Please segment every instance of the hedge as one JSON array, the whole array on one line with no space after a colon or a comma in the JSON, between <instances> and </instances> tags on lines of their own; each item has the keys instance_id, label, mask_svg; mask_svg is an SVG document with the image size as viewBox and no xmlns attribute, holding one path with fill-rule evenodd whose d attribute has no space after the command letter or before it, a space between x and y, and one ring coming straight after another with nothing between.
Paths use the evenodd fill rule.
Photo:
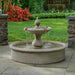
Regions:
<instances>
[{"instance_id":1,"label":"hedge","mask_svg":"<svg viewBox=\"0 0 75 75\"><path fill-rule=\"evenodd\" d=\"M39 17L39 19L48 18L66 18L64 17L75 15L75 13L42 13L38 14L31 14L33 15L29 18L32 20L36 19L36 17Z\"/></svg>"}]
</instances>

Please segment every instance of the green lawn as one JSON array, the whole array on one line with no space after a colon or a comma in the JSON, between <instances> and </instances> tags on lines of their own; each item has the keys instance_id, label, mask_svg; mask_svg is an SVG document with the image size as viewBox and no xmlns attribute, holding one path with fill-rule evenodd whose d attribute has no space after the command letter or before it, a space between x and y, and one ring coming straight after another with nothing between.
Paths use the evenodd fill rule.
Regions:
<instances>
[{"instance_id":1,"label":"green lawn","mask_svg":"<svg viewBox=\"0 0 75 75\"><path fill-rule=\"evenodd\" d=\"M52 19L40 19L41 24L39 25L42 26L48 26L52 28L53 29L46 34L42 35L42 39L45 40L58 41L63 42L67 42L68 36L67 30L68 22L69 21L64 18L63 19L59 18L52 18L54 19L50 18ZM34 21L35 20L30 20L32 21L17 22L8 22L8 37L9 39L7 40L12 41L20 41L29 40L33 40L34 38L33 34L29 34L29 33L24 31L24 27L35 26Z\"/></svg>"}]
</instances>

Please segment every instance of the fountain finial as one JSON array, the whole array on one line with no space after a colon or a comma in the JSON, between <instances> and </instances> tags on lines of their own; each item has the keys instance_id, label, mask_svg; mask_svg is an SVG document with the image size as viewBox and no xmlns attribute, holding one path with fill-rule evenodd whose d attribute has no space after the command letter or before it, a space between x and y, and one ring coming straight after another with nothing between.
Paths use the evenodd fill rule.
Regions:
<instances>
[{"instance_id":1,"label":"fountain finial","mask_svg":"<svg viewBox=\"0 0 75 75\"><path fill-rule=\"evenodd\" d=\"M40 24L40 22L38 18L39 17L36 17L35 24L37 26L41 25Z\"/></svg>"}]
</instances>

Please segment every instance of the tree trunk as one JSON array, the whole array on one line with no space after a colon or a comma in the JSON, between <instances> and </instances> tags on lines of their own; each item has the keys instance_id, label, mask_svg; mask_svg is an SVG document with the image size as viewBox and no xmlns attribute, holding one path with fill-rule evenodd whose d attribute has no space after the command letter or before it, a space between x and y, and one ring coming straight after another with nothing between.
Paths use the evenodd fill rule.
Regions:
<instances>
[{"instance_id":1,"label":"tree trunk","mask_svg":"<svg viewBox=\"0 0 75 75\"><path fill-rule=\"evenodd\" d=\"M3 13L6 14L9 10L9 8L12 2L12 0L4 0L4 4Z\"/></svg>"},{"instance_id":2,"label":"tree trunk","mask_svg":"<svg viewBox=\"0 0 75 75\"><path fill-rule=\"evenodd\" d=\"M2 0L0 0L0 9L2 9Z\"/></svg>"}]
</instances>

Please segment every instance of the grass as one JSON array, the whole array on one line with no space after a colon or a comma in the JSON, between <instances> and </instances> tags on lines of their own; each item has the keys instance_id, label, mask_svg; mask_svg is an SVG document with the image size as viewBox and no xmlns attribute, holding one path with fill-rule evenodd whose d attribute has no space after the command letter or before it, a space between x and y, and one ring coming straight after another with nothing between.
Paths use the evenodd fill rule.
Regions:
<instances>
[{"instance_id":1,"label":"grass","mask_svg":"<svg viewBox=\"0 0 75 75\"><path fill-rule=\"evenodd\" d=\"M60 19L62 18L52 18L54 19L50 18L52 19L40 19L41 24L39 25L42 26L47 26L52 28L53 29L46 34L42 35L42 39L45 40L58 41L63 42L67 42L68 37L67 28L68 24L68 20L64 18ZM35 26L34 22L36 21L32 20L31 21L17 22L8 22L8 39L9 37L8 41L20 41L29 40L33 40L34 38L33 34L29 34L28 32L24 31L24 27Z\"/></svg>"}]
</instances>

